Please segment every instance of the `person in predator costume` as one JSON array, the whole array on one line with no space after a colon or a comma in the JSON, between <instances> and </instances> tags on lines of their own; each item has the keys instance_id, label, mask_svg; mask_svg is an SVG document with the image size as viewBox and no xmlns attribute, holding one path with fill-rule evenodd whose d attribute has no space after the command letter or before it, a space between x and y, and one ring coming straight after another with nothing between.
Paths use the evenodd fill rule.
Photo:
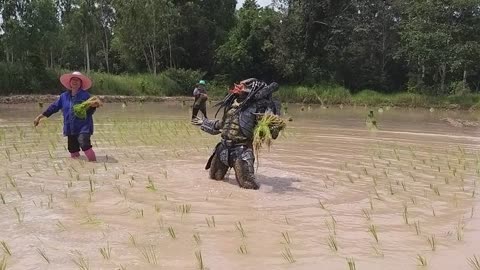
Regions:
<instances>
[{"instance_id":1,"label":"person in predator costume","mask_svg":"<svg viewBox=\"0 0 480 270\"><path fill-rule=\"evenodd\" d=\"M264 82L253 78L251 78L237 83L223 101L214 106L220 106L217 113L223 108L224 110L222 120L211 119L205 119L201 125L201 130L213 135L221 134L221 140L216 146L206 165L205 169L209 171L210 178L218 181L223 180L229 168L234 168L236 179L240 187L247 189L258 189L259 187L255 180L254 169L255 156L253 150L253 141L254 131L258 120L265 112L270 111L277 115L280 115L280 102L276 101L271 95L279 89L279 85L275 82L268 85ZM279 136L279 130L271 129L272 138L275 139Z\"/></svg>"}]
</instances>

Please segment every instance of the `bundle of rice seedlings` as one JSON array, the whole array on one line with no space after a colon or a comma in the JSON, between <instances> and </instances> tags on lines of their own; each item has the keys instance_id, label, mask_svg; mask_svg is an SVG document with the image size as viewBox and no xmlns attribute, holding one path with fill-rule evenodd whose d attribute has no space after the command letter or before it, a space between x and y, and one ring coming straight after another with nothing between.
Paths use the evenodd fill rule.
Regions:
<instances>
[{"instance_id":1,"label":"bundle of rice seedlings","mask_svg":"<svg viewBox=\"0 0 480 270\"><path fill-rule=\"evenodd\" d=\"M87 111L92 105L101 106L102 104L101 100L98 97L94 96L83 102L79 104L74 105L73 108L73 109L75 116L81 119L85 119L87 115Z\"/></svg>"},{"instance_id":2,"label":"bundle of rice seedlings","mask_svg":"<svg viewBox=\"0 0 480 270\"><path fill-rule=\"evenodd\" d=\"M270 149L273 139L271 132L272 129L276 129L280 132L286 128L286 123L283 119L276 115L271 112L267 112L262 115L257 124L254 130L253 142L253 146L256 158L258 161L258 154L263 145L266 144L269 150Z\"/></svg>"}]
</instances>

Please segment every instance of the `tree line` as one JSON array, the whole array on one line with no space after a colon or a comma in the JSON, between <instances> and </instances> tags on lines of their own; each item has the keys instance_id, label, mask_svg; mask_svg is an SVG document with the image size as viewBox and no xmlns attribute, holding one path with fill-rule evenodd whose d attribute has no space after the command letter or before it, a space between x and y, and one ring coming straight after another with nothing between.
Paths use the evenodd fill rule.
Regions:
<instances>
[{"instance_id":1,"label":"tree line","mask_svg":"<svg viewBox=\"0 0 480 270\"><path fill-rule=\"evenodd\" d=\"M228 83L252 76L292 84L312 85L323 83L339 84L351 90L372 89L386 92L409 91L430 94L462 94L480 89L480 4L477 0L274 0L272 5L262 8L253 0L246 0L240 9L236 10L237 0L31 0L0 0L0 68L5 74L14 69L29 74L25 80L37 80L41 86L47 71L64 69L101 72L115 74L161 73L166 70L193 70L205 72L207 79ZM0 80L9 79L1 75Z\"/></svg>"}]
</instances>

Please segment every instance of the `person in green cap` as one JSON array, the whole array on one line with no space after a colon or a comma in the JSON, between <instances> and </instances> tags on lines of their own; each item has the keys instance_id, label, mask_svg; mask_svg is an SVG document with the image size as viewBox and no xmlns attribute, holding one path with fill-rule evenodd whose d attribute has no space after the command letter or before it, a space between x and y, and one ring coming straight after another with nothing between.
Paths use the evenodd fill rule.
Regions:
<instances>
[{"instance_id":1,"label":"person in green cap","mask_svg":"<svg viewBox=\"0 0 480 270\"><path fill-rule=\"evenodd\" d=\"M197 116L199 111L201 111L205 119L208 119L206 109L206 102L208 99L206 88L206 83L204 80L200 80L193 92L193 97L194 95L195 99L192 112L192 123L195 123L198 118Z\"/></svg>"}]
</instances>

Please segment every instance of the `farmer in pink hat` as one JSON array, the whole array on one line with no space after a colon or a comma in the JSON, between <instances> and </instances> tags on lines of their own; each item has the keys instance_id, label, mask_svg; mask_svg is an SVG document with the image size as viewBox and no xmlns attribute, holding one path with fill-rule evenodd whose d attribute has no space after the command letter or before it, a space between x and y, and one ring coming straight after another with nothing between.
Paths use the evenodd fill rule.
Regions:
<instances>
[{"instance_id":1,"label":"farmer in pink hat","mask_svg":"<svg viewBox=\"0 0 480 270\"><path fill-rule=\"evenodd\" d=\"M70 153L72 158L80 158L80 149L84 152L89 161L96 161L96 156L94 151L93 151L90 138L94 131L92 114L93 115L97 107L101 105L98 101L91 104L87 111L87 114L85 119L78 118L74 113L73 106L81 103L89 99L91 95L86 91L92 87L92 81L86 76L81 73L76 71L76 72L65 74L60 77L60 81L64 87L68 90L61 94L57 100L49 106L47 110L35 118L34 123L35 127L38 125L41 119L49 117L60 110L62 110L64 122L63 131L63 135L68 137L68 150Z\"/></svg>"}]
</instances>

